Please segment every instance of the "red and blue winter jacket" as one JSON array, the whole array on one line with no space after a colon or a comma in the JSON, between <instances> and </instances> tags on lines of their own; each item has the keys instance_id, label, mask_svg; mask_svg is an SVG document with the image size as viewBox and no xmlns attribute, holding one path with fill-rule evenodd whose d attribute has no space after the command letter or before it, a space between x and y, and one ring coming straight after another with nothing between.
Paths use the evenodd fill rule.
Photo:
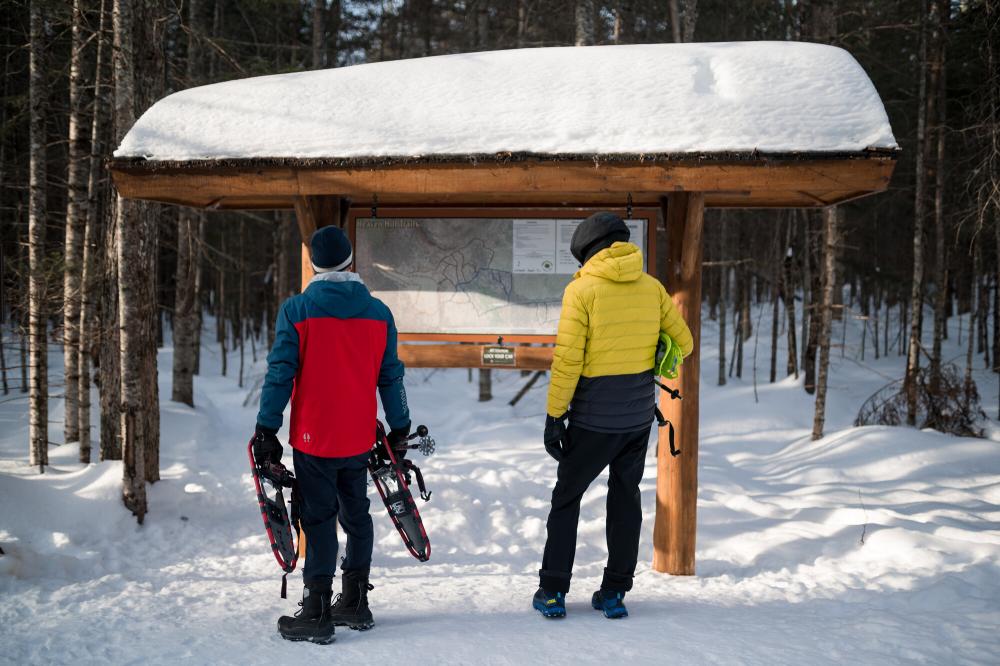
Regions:
<instances>
[{"instance_id":1,"label":"red and blue winter jacket","mask_svg":"<svg viewBox=\"0 0 1000 666\"><path fill-rule=\"evenodd\" d=\"M355 273L331 272L316 275L304 292L288 299L282 304L277 317L274 344L268 356L268 368L262 390L257 424L276 430L281 427L283 411L291 398L289 442L292 447L307 454L328 458L355 456L368 451L373 444L377 414L376 388L380 396L389 427L393 429L406 427L410 420L403 380L404 366L397 356L397 333L391 312L382 302L372 296Z\"/></svg>"}]
</instances>

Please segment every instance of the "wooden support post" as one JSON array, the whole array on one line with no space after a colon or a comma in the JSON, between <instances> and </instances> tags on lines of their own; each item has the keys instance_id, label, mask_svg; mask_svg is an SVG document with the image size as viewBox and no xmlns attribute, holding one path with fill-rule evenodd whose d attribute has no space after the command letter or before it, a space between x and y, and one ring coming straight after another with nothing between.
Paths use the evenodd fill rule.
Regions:
<instances>
[{"instance_id":1,"label":"wooden support post","mask_svg":"<svg viewBox=\"0 0 1000 666\"><path fill-rule=\"evenodd\" d=\"M301 252L301 290L305 290L314 273L312 269L308 245L312 233L319 228L331 225L342 226L341 203L340 197L334 196L299 196L294 199L294 207L302 241Z\"/></svg>"},{"instance_id":2,"label":"wooden support post","mask_svg":"<svg viewBox=\"0 0 1000 666\"><path fill-rule=\"evenodd\" d=\"M322 227L332 225L342 226L341 203L340 197L332 196L302 196L294 198L294 206L301 237L301 291L305 290L314 274L312 267L309 250L309 241L313 232ZM301 527L297 525L298 537L298 557L304 561L306 554L306 541L305 534Z\"/></svg>"},{"instance_id":3,"label":"wooden support post","mask_svg":"<svg viewBox=\"0 0 1000 666\"><path fill-rule=\"evenodd\" d=\"M662 206L667 236L667 260L664 273L660 278L690 329L694 340L694 350L681 366L677 378L668 383L679 389L684 400L673 400L661 391L660 409L676 429L678 457L671 456L666 429L661 429L658 449L656 507L653 541L654 545L653 569L657 571L678 575L695 575L695 564L698 452L701 293L701 275L702 271L704 194L696 192L676 192L663 199Z\"/></svg>"}]
</instances>

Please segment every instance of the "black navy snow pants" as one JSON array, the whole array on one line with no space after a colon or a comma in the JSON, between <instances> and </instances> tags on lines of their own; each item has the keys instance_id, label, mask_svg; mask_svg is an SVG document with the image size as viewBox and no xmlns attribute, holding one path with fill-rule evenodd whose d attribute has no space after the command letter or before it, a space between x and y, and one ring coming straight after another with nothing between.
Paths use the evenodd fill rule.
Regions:
<instances>
[{"instance_id":1,"label":"black navy snow pants","mask_svg":"<svg viewBox=\"0 0 1000 666\"><path fill-rule=\"evenodd\" d=\"M558 463L557 481L552 494L551 508L547 523L547 537L540 574L540 586L548 592L568 592L575 554L581 498L590 485L606 467L610 467L607 498L606 535L609 554L601 589L623 592L631 589L637 561L642 514L639 484L642 480L650 428L628 433L599 433L570 425L567 431L563 460Z\"/></svg>"},{"instance_id":2,"label":"black navy snow pants","mask_svg":"<svg viewBox=\"0 0 1000 666\"><path fill-rule=\"evenodd\" d=\"M302 576L306 583L331 581L335 573L339 546L336 525L338 519L346 534L346 557L342 567L346 570L370 568L374 540L373 525L369 510L370 503L367 494L367 453L357 456L341 458L327 458L317 457L294 450L293 456L295 475L298 482L302 524L306 538L306 557Z\"/></svg>"}]
</instances>

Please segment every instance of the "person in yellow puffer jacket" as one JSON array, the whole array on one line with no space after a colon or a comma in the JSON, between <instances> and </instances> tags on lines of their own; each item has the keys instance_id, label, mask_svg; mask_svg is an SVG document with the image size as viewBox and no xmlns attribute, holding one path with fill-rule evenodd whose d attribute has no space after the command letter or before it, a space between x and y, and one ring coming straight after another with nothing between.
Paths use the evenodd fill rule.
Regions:
<instances>
[{"instance_id":1,"label":"person in yellow puffer jacket","mask_svg":"<svg viewBox=\"0 0 1000 666\"><path fill-rule=\"evenodd\" d=\"M604 211L587 218L576 229L571 244L572 255L583 265L565 290L551 372L544 437L546 451L558 461L557 481L553 491L539 585L532 605L546 617L563 617L572 573L581 497L596 477L610 465L607 511L608 561L600 588L592 597L592 606L610 618L628 616L622 598L632 588L642 516L639 489L655 406L653 371L655 352L661 331L669 335L685 357L693 350L693 336L661 283L643 271L642 252L629 241L629 230L621 217Z\"/></svg>"}]
</instances>

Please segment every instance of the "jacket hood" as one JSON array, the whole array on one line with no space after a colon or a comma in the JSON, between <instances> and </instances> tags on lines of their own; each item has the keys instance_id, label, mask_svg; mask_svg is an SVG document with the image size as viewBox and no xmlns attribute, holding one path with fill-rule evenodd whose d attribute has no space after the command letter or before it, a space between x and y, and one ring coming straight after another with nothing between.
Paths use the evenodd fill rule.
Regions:
<instances>
[{"instance_id":1,"label":"jacket hood","mask_svg":"<svg viewBox=\"0 0 1000 666\"><path fill-rule=\"evenodd\" d=\"M313 277L303 295L326 315L339 318L348 318L358 315L368 307L372 298L367 288L356 273L344 272L318 273Z\"/></svg>"},{"instance_id":2,"label":"jacket hood","mask_svg":"<svg viewBox=\"0 0 1000 666\"><path fill-rule=\"evenodd\" d=\"M616 242L610 247L602 250L592 257L574 276L576 279L587 274L617 282L632 282L639 279L643 271L643 259L641 251L635 244L626 242Z\"/></svg>"}]
</instances>

